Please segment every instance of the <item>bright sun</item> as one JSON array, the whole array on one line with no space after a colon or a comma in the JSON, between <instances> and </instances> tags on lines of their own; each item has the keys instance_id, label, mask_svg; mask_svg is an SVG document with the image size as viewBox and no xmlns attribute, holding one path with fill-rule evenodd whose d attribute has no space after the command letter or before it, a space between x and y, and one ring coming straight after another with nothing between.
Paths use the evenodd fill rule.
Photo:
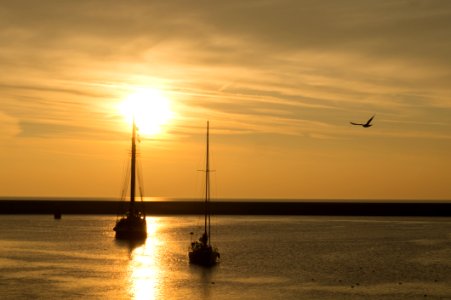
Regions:
<instances>
[{"instance_id":1,"label":"bright sun","mask_svg":"<svg viewBox=\"0 0 451 300\"><path fill-rule=\"evenodd\" d=\"M137 126L141 134L154 135L162 132L162 126L168 123L173 116L173 111L172 113L170 102L160 90L152 89L141 89L130 95L119 105L119 109L129 123L131 124L134 117Z\"/></svg>"}]
</instances>

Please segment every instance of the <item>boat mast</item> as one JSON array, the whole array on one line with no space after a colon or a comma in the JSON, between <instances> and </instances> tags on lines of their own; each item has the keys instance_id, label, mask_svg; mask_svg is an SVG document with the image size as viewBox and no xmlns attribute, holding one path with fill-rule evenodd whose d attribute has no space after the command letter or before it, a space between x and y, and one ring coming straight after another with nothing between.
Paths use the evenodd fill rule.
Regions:
<instances>
[{"instance_id":1,"label":"boat mast","mask_svg":"<svg viewBox=\"0 0 451 300\"><path fill-rule=\"evenodd\" d=\"M130 215L134 215L135 194L136 188L135 189L136 181L136 128L135 119L133 116L132 134L131 165L131 172L130 193Z\"/></svg>"},{"instance_id":2,"label":"boat mast","mask_svg":"<svg viewBox=\"0 0 451 300\"><path fill-rule=\"evenodd\" d=\"M207 121L207 125L206 144L206 168L205 172L206 176L205 195L205 233L207 234L208 240L208 244L210 244L210 213L209 209L210 193L210 178L209 157L209 121ZM208 232L207 229L207 225L208 227Z\"/></svg>"}]
</instances>

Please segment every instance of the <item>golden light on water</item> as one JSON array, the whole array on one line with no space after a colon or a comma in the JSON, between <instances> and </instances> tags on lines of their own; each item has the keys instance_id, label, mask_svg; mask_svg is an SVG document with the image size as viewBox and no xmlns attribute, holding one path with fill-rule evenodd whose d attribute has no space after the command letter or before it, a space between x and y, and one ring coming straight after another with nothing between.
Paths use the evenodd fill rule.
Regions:
<instances>
[{"instance_id":1,"label":"golden light on water","mask_svg":"<svg viewBox=\"0 0 451 300\"><path fill-rule=\"evenodd\" d=\"M154 135L162 133L164 125L168 124L173 117L174 114L172 109L170 100L161 90L148 88L142 88L136 90L131 94L122 102L119 105L119 110L129 124L132 124L133 117L141 134L150 135Z\"/></svg>"},{"instance_id":2,"label":"golden light on water","mask_svg":"<svg viewBox=\"0 0 451 300\"><path fill-rule=\"evenodd\" d=\"M134 249L132 255L130 265L130 293L133 299L158 299L161 295L161 283L162 271L160 265L160 252L162 241L158 239L157 234L159 227L157 219L147 217L147 227L148 237L143 245Z\"/></svg>"}]
</instances>

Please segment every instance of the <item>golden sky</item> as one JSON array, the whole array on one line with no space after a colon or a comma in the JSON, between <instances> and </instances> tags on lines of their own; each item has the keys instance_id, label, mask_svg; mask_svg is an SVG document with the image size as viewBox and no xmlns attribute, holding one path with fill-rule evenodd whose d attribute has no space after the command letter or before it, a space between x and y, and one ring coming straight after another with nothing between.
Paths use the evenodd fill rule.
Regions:
<instances>
[{"instance_id":1,"label":"golden sky","mask_svg":"<svg viewBox=\"0 0 451 300\"><path fill-rule=\"evenodd\" d=\"M130 128L116 107L137 88L151 88L161 91L170 100L173 116L159 135L141 136L140 154L146 195L167 197L201 197L202 174L195 170L203 168L205 123L211 121L212 191L215 198L399 199L451 199L451 2L446 0L413 1L401 0L382 1L364 0L324 1L297 0L219 1L71 1L67 0L19 1L0 1L0 196L119 197L130 145ZM375 114L372 128L353 127L349 122L364 122Z\"/></svg>"}]
</instances>

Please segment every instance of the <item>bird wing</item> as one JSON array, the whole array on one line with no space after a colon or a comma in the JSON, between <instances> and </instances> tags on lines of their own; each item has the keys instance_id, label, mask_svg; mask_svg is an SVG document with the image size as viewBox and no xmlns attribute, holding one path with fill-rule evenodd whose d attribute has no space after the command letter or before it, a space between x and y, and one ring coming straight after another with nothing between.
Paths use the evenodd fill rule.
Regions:
<instances>
[{"instance_id":1,"label":"bird wing","mask_svg":"<svg viewBox=\"0 0 451 300\"><path fill-rule=\"evenodd\" d=\"M367 122L365 125L369 125L375 116L374 114Z\"/></svg>"},{"instance_id":2,"label":"bird wing","mask_svg":"<svg viewBox=\"0 0 451 300\"><path fill-rule=\"evenodd\" d=\"M358 123L350 122L350 124L355 125L362 125L364 124Z\"/></svg>"}]
</instances>

